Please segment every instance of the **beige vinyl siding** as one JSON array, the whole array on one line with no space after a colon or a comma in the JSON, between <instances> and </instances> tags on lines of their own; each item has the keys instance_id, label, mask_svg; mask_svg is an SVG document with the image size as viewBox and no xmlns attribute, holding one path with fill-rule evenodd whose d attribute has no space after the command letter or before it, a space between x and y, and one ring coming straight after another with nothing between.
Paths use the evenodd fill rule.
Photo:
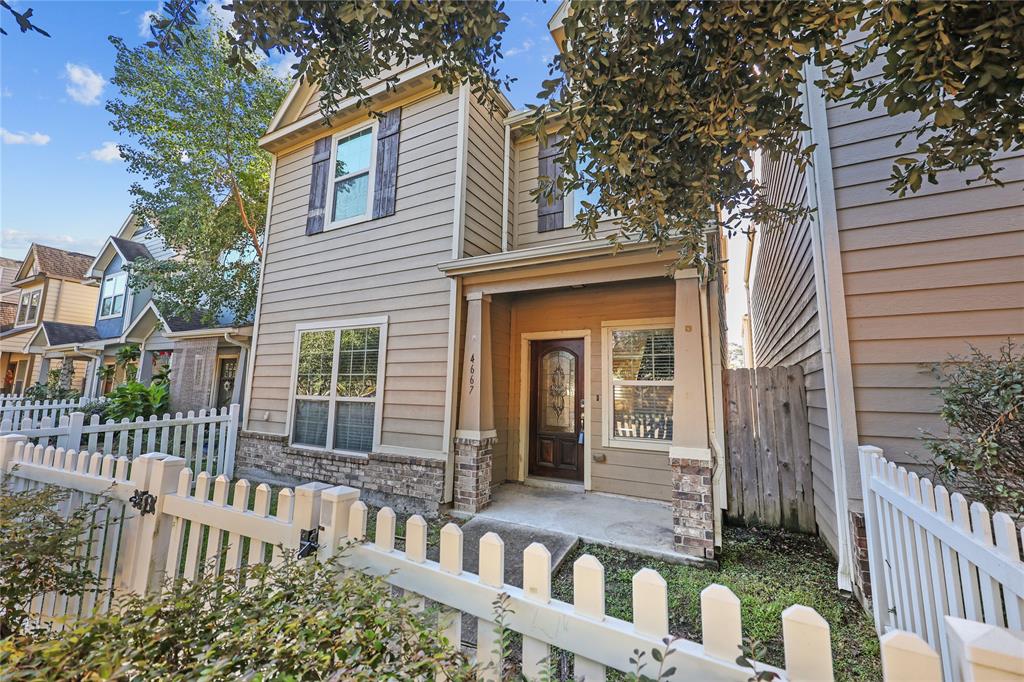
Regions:
<instances>
[{"instance_id":1,"label":"beige vinyl siding","mask_svg":"<svg viewBox=\"0 0 1024 682\"><path fill-rule=\"evenodd\" d=\"M497 439L492 451L492 487L510 478L518 478L516 473L509 473L509 457L517 421L511 410L518 409L518 404L511 397L512 361L512 310L507 300L503 297L496 297L491 304L491 349L494 421Z\"/></svg>"},{"instance_id":2,"label":"beige vinyl siding","mask_svg":"<svg viewBox=\"0 0 1024 682\"><path fill-rule=\"evenodd\" d=\"M99 288L82 284L68 280L49 279L46 286L45 300L43 304L43 314L40 319L46 321L54 321L71 324L93 325L95 319Z\"/></svg>"},{"instance_id":3,"label":"beige vinyl siding","mask_svg":"<svg viewBox=\"0 0 1024 682\"><path fill-rule=\"evenodd\" d=\"M803 369L807 394L812 480L816 521L821 535L831 547L836 548L836 526L833 476L827 417L811 235L811 218L806 217L781 224L760 227L757 236L759 244L751 289L750 313L754 342L754 363L756 367L799 366ZM763 180L772 201L808 204L806 176L798 170L790 157L774 158L764 157L763 162Z\"/></svg>"},{"instance_id":4,"label":"beige vinyl siding","mask_svg":"<svg viewBox=\"0 0 1024 682\"><path fill-rule=\"evenodd\" d=\"M893 117L834 103L827 108L842 257L859 441L883 447L892 460L913 463L929 455L920 438L922 430L943 434L932 364L969 352L971 344L991 354L1009 339L1024 341L1024 151L1003 156L999 163L1004 188L984 183L967 184L977 173L942 173L936 186L925 182L920 191L901 199L886 190L893 160L913 150L912 137L900 148L895 147L898 136L914 125L914 116ZM859 481L850 480L850 496L860 499Z\"/></svg>"},{"instance_id":5,"label":"beige vinyl siding","mask_svg":"<svg viewBox=\"0 0 1024 682\"><path fill-rule=\"evenodd\" d=\"M605 455L606 462L592 462L592 489L597 491L663 500L671 500L671 475L667 452L602 447L603 409L608 397L601 395L603 374L602 322L674 316L675 285L671 279L641 280L538 293L517 295L509 300L512 310L511 353L508 382L512 389L509 398L509 423L518 425L520 400L521 342L522 334L529 332L590 329L591 353L587 360L592 392L587 397L591 406L591 420L587 427L593 455ZM519 475L519 430L515 427L510 434L511 439L506 476L515 480Z\"/></svg>"},{"instance_id":6,"label":"beige vinyl siding","mask_svg":"<svg viewBox=\"0 0 1024 682\"><path fill-rule=\"evenodd\" d=\"M516 169L514 190L512 194L515 236L514 241L515 249L521 249L560 243L566 244L582 242L584 239L580 232L567 222L565 228L541 233L537 231L537 201L533 194L539 185L538 158L539 143L535 138L527 137L515 142ZM602 221L595 239L598 241L616 231L615 220Z\"/></svg>"},{"instance_id":7,"label":"beige vinyl siding","mask_svg":"<svg viewBox=\"0 0 1024 682\"><path fill-rule=\"evenodd\" d=\"M490 112L470 94L467 104L467 154L465 208L465 223L463 253L468 257L500 252L502 231L501 224L504 130L498 119L499 114Z\"/></svg>"},{"instance_id":8,"label":"beige vinyl siding","mask_svg":"<svg viewBox=\"0 0 1024 682\"><path fill-rule=\"evenodd\" d=\"M395 215L322 232L313 236L305 236L313 139L309 144L278 157L267 257L264 276L248 426L257 431L284 433L289 403L295 324L384 315L389 317L383 404L382 445L437 452L443 450L444 400L446 383L450 284L435 265L451 257L458 108L457 94L435 94L404 106L400 134L396 205Z\"/></svg>"}]
</instances>

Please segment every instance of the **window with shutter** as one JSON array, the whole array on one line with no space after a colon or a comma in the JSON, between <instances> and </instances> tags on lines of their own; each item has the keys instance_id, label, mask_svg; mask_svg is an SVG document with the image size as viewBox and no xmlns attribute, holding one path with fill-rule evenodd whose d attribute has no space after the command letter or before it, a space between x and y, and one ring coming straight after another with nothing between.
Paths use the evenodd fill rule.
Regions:
<instances>
[{"instance_id":1,"label":"window with shutter","mask_svg":"<svg viewBox=\"0 0 1024 682\"><path fill-rule=\"evenodd\" d=\"M545 232L565 228L564 211L564 197L557 193L552 193L551 195L538 197L538 232ZM538 176L556 180L561 174L561 169L557 161L561 136L553 135L547 138L546 142L541 143L538 154Z\"/></svg>"},{"instance_id":2,"label":"window with shutter","mask_svg":"<svg viewBox=\"0 0 1024 682\"><path fill-rule=\"evenodd\" d=\"M397 179L400 125L401 121L401 107L386 112L381 120L378 128L377 139L376 173L373 206L373 218L380 218L393 215L395 211L395 203L397 191Z\"/></svg>"}]
</instances>

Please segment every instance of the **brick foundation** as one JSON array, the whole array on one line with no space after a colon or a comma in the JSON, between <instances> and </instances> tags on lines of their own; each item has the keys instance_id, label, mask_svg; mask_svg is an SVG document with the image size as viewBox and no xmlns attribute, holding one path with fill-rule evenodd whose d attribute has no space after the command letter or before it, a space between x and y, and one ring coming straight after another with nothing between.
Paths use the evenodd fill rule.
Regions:
<instances>
[{"instance_id":1,"label":"brick foundation","mask_svg":"<svg viewBox=\"0 0 1024 682\"><path fill-rule=\"evenodd\" d=\"M670 456L673 486L673 497L672 502L675 549L685 555L708 560L714 559L714 545L715 539L712 488L712 470L711 461Z\"/></svg>"},{"instance_id":2,"label":"brick foundation","mask_svg":"<svg viewBox=\"0 0 1024 682\"><path fill-rule=\"evenodd\" d=\"M486 438L482 440L455 438L456 452L455 463L454 498L454 510L463 512L474 513L482 510L490 503L491 493L491 479L494 438Z\"/></svg>"},{"instance_id":3,"label":"brick foundation","mask_svg":"<svg viewBox=\"0 0 1024 682\"><path fill-rule=\"evenodd\" d=\"M287 437L242 431L239 436L236 454L236 475L257 480L264 479L291 485L312 481L349 486L361 489L361 500L373 506L390 506L400 513L419 513L434 517L438 512L444 488L445 461L432 458L376 453L363 457L288 446Z\"/></svg>"},{"instance_id":4,"label":"brick foundation","mask_svg":"<svg viewBox=\"0 0 1024 682\"><path fill-rule=\"evenodd\" d=\"M852 536L853 558L853 590L855 598L866 608L870 607L871 594L870 571L864 512L850 512L850 529Z\"/></svg>"}]
</instances>

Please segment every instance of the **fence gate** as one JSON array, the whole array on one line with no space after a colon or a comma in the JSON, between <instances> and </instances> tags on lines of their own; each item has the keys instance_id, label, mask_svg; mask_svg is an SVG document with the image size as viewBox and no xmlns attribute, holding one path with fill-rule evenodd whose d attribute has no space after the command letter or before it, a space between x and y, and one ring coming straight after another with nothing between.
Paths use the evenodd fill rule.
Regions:
<instances>
[{"instance_id":1,"label":"fence gate","mask_svg":"<svg viewBox=\"0 0 1024 682\"><path fill-rule=\"evenodd\" d=\"M726 439L728 456L728 518L744 524L774 526L804 532L815 532L813 503L810 448L803 372L800 366L728 370L728 419Z\"/></svg>"}]
</instances>

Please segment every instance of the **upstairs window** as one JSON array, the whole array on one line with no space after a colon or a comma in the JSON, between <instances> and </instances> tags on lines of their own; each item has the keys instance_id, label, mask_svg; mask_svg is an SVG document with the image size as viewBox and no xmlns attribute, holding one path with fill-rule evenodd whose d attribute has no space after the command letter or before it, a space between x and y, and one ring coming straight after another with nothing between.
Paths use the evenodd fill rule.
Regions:
<instances>
[{"instance_id":1,"label":"upstairs window","mask_svg":"<svg viewBox=\"0 0 1024 682\"><path fill-rule=\"evenodd\" d=\"M300 331L297 339L292 434L292 444L349 452L368 453L377 445L379 437L377 425L380 417L382 391L384 340L386 333L386 323Z\"/></svg>"},{"instance_id":2,"label":"upstairs window","mask_svg":"<svg viewBox=\"0 0 1024 682\"><path fill-rule=\"evenodd\" d=\"M24 291L21 295L18 312L16 319L16 326L21 326L34 325L38 320L42 291L41 287L36 289Z\"/></svg>"},{"instance_id":3,"label":"upstairs window","mask_svg":"<svg viewBox=\"0 0 1024 682\"><path fill-rule=\"evenodd\" d=\"M605 392L610 394L611 404L605 431L610 436L608 445L649 449L667 449L671 442L673 429L674 365L674 334L670 324L660 325L653 325L606 328L606 367L608 386Z\"/></svg>"},{"instance_id":4,"label":"upstairs window","mask_svg":"<svg viewBox=\"0 0 1024 682\"><path fill-rule=\"evenodd\" d=\"M370 171L373 166L375 149L374 138L374 127L370 126L349 134L336 137L331 167L333 172L330 219L332 227L369 217L370 198L372 193L372 176Z\"/></svg>"},{"instance_id":5,"label":"upstairs window","mask_svg":"<svg viewBox=\"0 0 1024 682\"><path fill-rule=\"evenodd\" d=\"M122 315L124 307L126 292L127 274L122 272L104 278L101 295L100 310L100 319L118 317Z\"/></svg>"}]
</instances>

